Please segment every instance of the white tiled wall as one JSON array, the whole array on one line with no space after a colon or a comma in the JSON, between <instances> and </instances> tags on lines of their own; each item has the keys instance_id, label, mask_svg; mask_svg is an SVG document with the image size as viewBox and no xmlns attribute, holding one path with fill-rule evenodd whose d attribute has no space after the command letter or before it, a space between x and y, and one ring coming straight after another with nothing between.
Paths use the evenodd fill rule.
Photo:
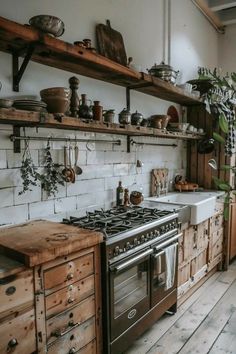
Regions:
<instances>
[{"instance_id":1,"label":"white tiled wall","mask_svg":"<svg viewBox=\"0 0 236 354\"><path fill-rule=\"evenodd\" d=\"M57 195L53 197L48 197L45 192L41 190L41 186L32 187L32 191L28 191L20 196L19 193L22 189L22 182L20 174L20 169L24 148L24 142L21 142L22 152L18 154L13 153L13 145L9 138L12 133L12 125L1 125L0 126L0 226L23 222L27 220L40 218L60 221L64 217L71 215L84 215L86 211L98 208L108 208L115 204L116 188L120 179L124 187L128 187L129 191L142 189L145 196L149 196L150 188L150 173L153 168L166 167L170 169L169 176L171 180L176 173L185 173L186 152L184 142L178 141L178 148L145 146L136 148L132 146L131 154L126 152L127 146L126 136L122 136L88 133L39 128L26 128L26 135L39 136L76 137L86 141L79 143L79 164L83 170L82 174L77 176L74 184L68 183L64 186L59 186ZM43 161L44 149L46 142L38 141L30 141L30 152L35 165L41 170ZM51 142L51 151L54 162L63 164L63 142ZM177 141L149 138L135 137L135 141L170 144ZM86 142L90 139L121 140L121 145L114 145L108 142L102 143L89 143L87 149ZM143 162L143 168L136 169L136 165L137 158Z\"/></svg>"}]
</instances>

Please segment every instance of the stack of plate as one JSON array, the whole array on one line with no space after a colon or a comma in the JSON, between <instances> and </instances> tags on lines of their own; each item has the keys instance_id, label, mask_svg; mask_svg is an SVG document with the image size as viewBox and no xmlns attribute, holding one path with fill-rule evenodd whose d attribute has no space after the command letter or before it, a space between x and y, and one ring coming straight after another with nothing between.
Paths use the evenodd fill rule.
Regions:
<instances>
[{"instance_id":1,"label":"stack of plate","mask_svg":"<svg viewBox=\"0 0 236 354\"><path fill-rule=\"evenodd\" d=\"M41 101L30 99L15 99L13 105L16 109L34 111L40 112L42 111L46 111L47 104Z\"/></svg>"}]
</instances>

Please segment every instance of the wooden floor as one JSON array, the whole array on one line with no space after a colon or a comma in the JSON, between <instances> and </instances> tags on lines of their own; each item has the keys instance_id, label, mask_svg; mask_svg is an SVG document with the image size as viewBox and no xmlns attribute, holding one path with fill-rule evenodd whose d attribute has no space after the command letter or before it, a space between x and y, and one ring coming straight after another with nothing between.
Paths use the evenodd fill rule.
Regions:
<instances>
[{"instance_id":1,"label":"wooden floor","mask_svg":"<svg viewBox=\"0 0 236 354\"><path fill-rule=\"evenodd\" d=\"M189 298L179 307L177 313L173 316L164 315L160 320L141 336L125 354L172 354L176 353L183 354L227 354L236 354L236 262L234 262L226 272L217 272L210 278Z\"/></svg>"}]
</instances>

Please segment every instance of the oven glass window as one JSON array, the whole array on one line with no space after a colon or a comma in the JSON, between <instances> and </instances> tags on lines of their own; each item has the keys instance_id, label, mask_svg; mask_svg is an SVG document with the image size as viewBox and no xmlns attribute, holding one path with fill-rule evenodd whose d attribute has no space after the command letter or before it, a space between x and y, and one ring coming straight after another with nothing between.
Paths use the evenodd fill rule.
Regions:
<instances>
[{"instance_id":1,"label":"oven glass window","mask_svg":"<svg viewBox=\"0 0 236 354\"><path fill-rule=\"evenodd\" d=\"M143 262L138 264L115 276L114 281L114 314L115 318L116 318L139 302L148 295L148 261L146 260Z\"/></svg>"}]
</instances>

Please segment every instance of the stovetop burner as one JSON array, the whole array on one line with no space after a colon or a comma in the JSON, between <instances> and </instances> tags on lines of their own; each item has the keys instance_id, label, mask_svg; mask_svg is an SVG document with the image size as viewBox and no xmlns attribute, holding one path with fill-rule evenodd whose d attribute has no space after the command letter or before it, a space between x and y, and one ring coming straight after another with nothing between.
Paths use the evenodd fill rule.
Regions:
<instances>
[{"instance_id":1,"label":"stovetop burner","mask_svg":"<svg viewBox=\"0 0 236 354\"><path fill-rule=\"evenodd\" d=\"M131 207L118 207L107 210L100 209L93 212L87 212L86 216L78 218L73 216L68 219L64 219L62 223L70 224L84 228L96 231L102 231L107 239L120 233L125 232L129 230L139 228L139 227L157 220L173 213L172 211L147 208L145 207L133 206Z\"/></svg>"}]
</instances>

